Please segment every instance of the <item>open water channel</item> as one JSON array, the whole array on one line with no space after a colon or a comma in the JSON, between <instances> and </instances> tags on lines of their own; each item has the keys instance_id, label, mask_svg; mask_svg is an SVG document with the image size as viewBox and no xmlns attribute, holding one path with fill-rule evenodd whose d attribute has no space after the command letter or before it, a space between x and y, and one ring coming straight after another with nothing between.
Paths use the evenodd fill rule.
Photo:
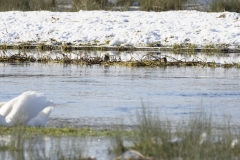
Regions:
<instances>
[{"instance_id":1,"label":"open water channel","mask_svg":"<svg viewBox=\"0 0 240 160\"><path fill-rule=\"evenodd\" d=\"M51 114L50 119L47 125L55 127L64 126L83 127L87 126L101 128L107 128L114 124L122 124L127 127L131 127L135 122L134 116L143 106L154 111L158 111L159 116L167 117L169 120L178 121L204 109L213 115L213 120L217 121L221 119L223 115L231 116L232 121L238 125L240 121L240 69L218 67L214 68L206 67L173 67L151 68L135 68L119 66L84 65L49 63L0 63L0 101L7 101L28 90L35 90L43 93L56 104ZM220 64L227 62L240 62L240 58L239 54L220 54L213 56L203 54L193 55L175 55L171 53L156 53L156 55L163 54L173 56L177 59L193 59L200 58L210 62L214 61ZM137 53L114 53L110 53L125 59L142 57L146 54L145 52ZM92 54L100 54L104 55L106 53L89 53Z\"/></svg>"}]
</instances>

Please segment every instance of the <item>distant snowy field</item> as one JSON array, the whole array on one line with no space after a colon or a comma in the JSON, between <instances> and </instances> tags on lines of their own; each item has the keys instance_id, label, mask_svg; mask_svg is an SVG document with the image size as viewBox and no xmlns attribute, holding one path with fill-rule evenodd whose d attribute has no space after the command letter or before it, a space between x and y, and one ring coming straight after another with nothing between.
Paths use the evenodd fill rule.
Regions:
<instances>
[{"instance_id":1,"label":"distant snowy field","mask_svg":"<svg viewBox=\"0 0 240 160\"><path fill-rule=\"evenodd\" d=\"M240 48L240 14L231 12L211 13L195 11L178 11L156 12L145 12L141 11L129 12L93 11L64 12L34 11L30 12L13 11L9 12L0 12L0 44L10 44L26 43L37 44L41 43L50 44L59 44L70 43L74 45L93 45L116 46L127 46L144 47L155 42L164 46L170 46L174 44L181 44L188 43L195 44L200 47L211 44L216 45L218 44L228 46L231 48Z\"/></svg>"}]
</instances>

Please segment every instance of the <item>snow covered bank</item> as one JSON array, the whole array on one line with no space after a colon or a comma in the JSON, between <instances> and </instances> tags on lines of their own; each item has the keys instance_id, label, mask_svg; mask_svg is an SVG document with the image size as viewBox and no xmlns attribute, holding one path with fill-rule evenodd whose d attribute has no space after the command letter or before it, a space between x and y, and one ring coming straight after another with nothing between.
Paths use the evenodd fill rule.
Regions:
<instances>
[{"instance_id":1,"label":"snow covered bank","mask_svg":"<svg viewBox=\"0 0 240 160\"><path fill-rule=\"evenodd\" d=\"M203 47L207 45L215 45L227 47L233 49L240 49L240 14L238 13L225 12L217 13L211 13L195 11L179 11L157 12L144 12L140 11L132 12L91 11L69 12L60 12L38 11L28 12L13 11L9 12L0 12L0 44L14 45L22 43L39 44L61 45L66 43L70 43L73 45L83 45L114 46L126 46L143 47L158 43L158 46L171 46L175 44L195 44L199 47Z\"/></svg>"}]
</instances>

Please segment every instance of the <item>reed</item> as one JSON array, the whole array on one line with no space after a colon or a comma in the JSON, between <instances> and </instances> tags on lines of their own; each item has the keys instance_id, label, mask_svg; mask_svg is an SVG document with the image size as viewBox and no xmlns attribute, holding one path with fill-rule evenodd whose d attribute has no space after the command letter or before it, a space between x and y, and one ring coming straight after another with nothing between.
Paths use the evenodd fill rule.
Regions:
<instances>
[{"instance_id":1,"label":"reed","mask_svg":"<svg viewBox=\"0 0 240 160\"><path fill-rule=\"evenodd\" d=\"M164 67L168 66L187 67L191 67L195 66L202 67L209 67L213 68L213 67L236 68L240 68L240 63L227 63L221 64L214 62L208 62L199 58L199 57L195 56L192 60L188 61L187 62L185 58L181 59L177 59L171 56L163 55L159 57L154 54L150 53L138 58L132 58L127 61L122 61L120 56L108 55L110 54L91 56L87 55L75 54L68 51L74 50L69 46L63 46L61 54L55 56L55 57L50 54L42 54L41 48L45 48L47 47L51 48L51 46L47 46L43 45L43 46L39 48L39 56L35 56L34 54L29 54L25 48L21 49L18 53L12 54L12 52L8 50L0 50L0 62L7 63L27 63L31 62L50 63L61 63L65 64L86 65L94 65L113 66L120 65L118 66L137 67ZM176 50L180 53L184 51L185 53L194 54L193 50L195 50L194 46L186 50L180 49L177 45ZM212 54L214 50L208 48L206 54ZM118 51L125 49L120 47Z\"/></svg>"},{"instance_id":2,"label":"reed","mask_svg":"<svg viewBox=\"0 0 240 160\"><path fill-rule=\"evenodd\" d=\"M54 11L56 6L56 0L16 0L0 0L0 11L11 11L16 10L25 11L42 10L49 10Z\"/></svg>"},{"instance_id":3,"label":"reed","mask_svg":"<svg viewBox=\"0 0 240 160\"><path fill-rule=\"evenodd\" d=\"M238 12L239 14L240 10L240 1L238 0L212 0L211 4L210 5L210 11L217 12L229 11L232 12Z\"/></svg>"},{"instance_id":4,"label":"reed","mask_svg":"<svg viewBox=\"0 0 240 160\"><path fill-rule=\"evenodd\" d=\"M110 154L114 154L117 159L123 159L127 152L140 159L152 160L157 159L240 159L240 126L232 126L230 117L225 116L221 122L216 123L213 119L212 114L205 112L205 110L201 108L199 112L191 115L190 117L177 122L171 120L164 116L157 110L154 111L146 108L143 106L141 110L136 113L136 122L133 127L129 130L116 126L109 130L104 129L84 128L45 128L26 127L19 125L12 127L0 127L0 155L1 159L18 159L22 160L29 159L70 159L84 159L83 154L85 141L83 141L85 137L90 137L94 136L107 137L111 139Z\"/></svg>"},{"instance_id":5,"label":"reed","mask_svg":"<svg viewBox=\"0 0 240 160\"><path fill-rule=\"evenodd\" d=\"M27 132L27 131L26 127L22 126L14 126L16 127L12 128L10 133L6 135L1 133L0 138L1 138L0 145L0 155L1 159L5 160L6 159L13 159L24 160L43 159L47 160L56 159L82 159L82 154L83 148L80 142L82 142L75 139L65 139L64 141L60 138L52 137L34 133Z\"/></svg>"},{"instance_id":6,"label":"reed","mask_svg":"<svg viewBox=\"0 0 240 160\"><path fill-rule=\"evenodd\" d=\"M72 7L72 11L87 10L103 10L107 8L109 4L107 0L73 0Z\"/></svg>"},{"instance_id":7,"label":"reed","mask_svg":"<svg viewBox=\"0 0 240 160\"><path fill-rule=\"evenodd\" d=\"M118 158L116 159L121 159L127 152L136 153L133 155L143 159L232 159L233 157L237 159L240 158L240 145L239 141L240 135L240 128L232 126L228 118L224 118L223 122L217 124L214 122L211 114L207 114L203 109L198 113L194 114L187 119L179 122L173 122L166 118L160 115L152 113L158 113L158 111L152 111L142 107L142 111L136 115L137 119L137 126L134 130L134 136L126 138L131 139L133 145L126 151L125 145L119 148L125 148L124 152L120 154L117 154ZM123 137L116 136L116 140L121 146L123 143Z\"/></svg>"},{"instance_id":8,"label":"reed","mask_svg":"<svg viewBox=\"0 0 240 160\"><path fill-rule=\"evenodd\" d=\"M141 0L140 3L141 10L148 11L155 11L160 12L160 11L177 10L181 10L184 3L186 3L187 0Z\"/></svg>"}]
</instances>

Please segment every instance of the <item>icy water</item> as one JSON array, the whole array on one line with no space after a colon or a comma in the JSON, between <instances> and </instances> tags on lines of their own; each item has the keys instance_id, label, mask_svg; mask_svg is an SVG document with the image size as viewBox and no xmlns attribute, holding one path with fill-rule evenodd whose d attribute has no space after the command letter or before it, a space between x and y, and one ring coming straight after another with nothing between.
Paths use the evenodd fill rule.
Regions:
<instances>
[{"instance_id":1,"label":"icy water","mask_svg":"<svg viewBox=\"0 0 240 160\"><path fill-rule=\"evenodd\" d=\"M135 118L136 112L141 110L143 106L148 109L152 110L157 114L174 122L187 118L191 115L200 111L204 108L206 112L212 113L215 121L221 120L223 115L231 116L233 122L239 125L240 119L240 69L232 68L226 69L221 67L215 68L203 67L176 67L154 68L133 68L118 66L104 66L94 65L90 66L80 65L69 65L49 63L48 64L36 63L23 63L18 64L4 63L0 63L0 101L7 101L28 90L34 90L45 93L45 95L55 103L55 107L47 126L66 126L83 127L88 126L98 128L108 128L115 124L122 124L126 127L130 127L136 123ZM109 140L101 140L101 138L96 138L85 143L86 155L94 156L98 159L109 159L108 154ZM210 61L220 61L217 63L224 63L224 61L230 61L239 62L239 55L233 54L229 55L210 57ZM137 53L129 54L121 53L116 55L123 58L143 57ZM177 59L190 58L189 56L175 55Z\"/></svg>"}]
</instances>

